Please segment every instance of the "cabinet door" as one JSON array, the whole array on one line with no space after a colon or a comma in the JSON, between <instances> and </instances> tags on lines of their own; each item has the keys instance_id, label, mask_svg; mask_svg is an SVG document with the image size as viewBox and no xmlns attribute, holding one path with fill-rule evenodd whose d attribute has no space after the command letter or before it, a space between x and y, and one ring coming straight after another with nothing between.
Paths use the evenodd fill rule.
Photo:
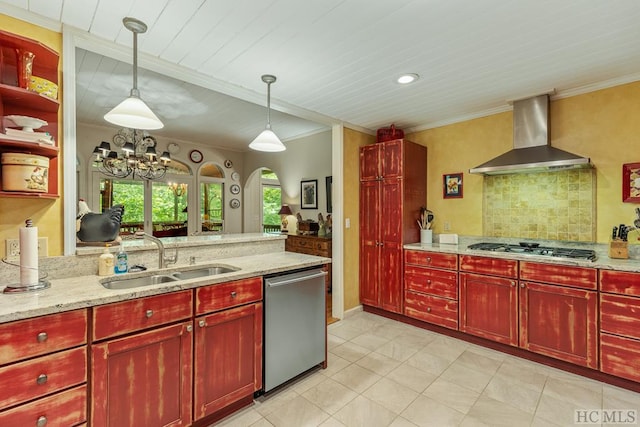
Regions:
<instances>
[{"instance_id":1,"label":"cabinet door","mask_svg":"<svg viewBox=\"0 0 640 427\"><path fill-rule=\"evenodd\" d=\"M460 330L464 332L514 346L518 346L518 305L517 301L518 295L515 279L500 278L467 273L460 273Z\"/></svg>"},{"instance_id":2,"label":"cabinet door","mask_svg":"<svg viewBox=\"0 0 640 427\"><path fill-rule=\"evenodd\" d=\"M391 312L402 313L403 289L403 252L402 245L394 242L386 242L381 246L380 257L379 294L380 308Z\"/></svg>"},{"instance_id":3,"label":"cabinet door","mask_svg":"<svg viewBox=\"0 0 640 427\"><path fill-rule=\"evenodd\" d=\"M383 178L398 178L402 176L403 170L403 140L393 140L382 143L381 164L382 174Z\"/></svg>"},{"instance_id":4,"label":"cabinet door","mask_svg":"<svg viewBox=\"0 0 640 427\"><path fill-rule=\"evenodd\" d=\"M95 427L110 426L186 426L191 424L192 382L192 322L187 322L161 328L123 338L107 341L92 346L91 425Z\"/></svg>"},{"instance_id":5,"label":"cabinet door","mask_svg":"<svg viewBox=\"0 0 640 427\"><path fill-rule=\"evenodd\" d=\"M360 147L360 181L373 181L378 180L381 174L380 169L380 145L372 145L374 144Z\"/></svg>"},{"instance_id":6,"label":"cabinet door","mask_svg":"<svg viewBox=\"0 0 640 427\"><path fill-rule=\"evenodd\" d=\"M528 350L591 368L597 368L598 364L597 357L598 348L597 341L597 292L593 291L520 281L520 346Z\"/></svg>"},{"instance_id":7,"label":"cabinet door","mask_svg":"<svg viewBox=\"0 0 640 427\"><path fill-rule=\"evenodd\" d=\"M196 318L194 388L194 417L197 419L213 413L243 398L250 396L262 387L262 329L263 309L262 302L222 311L206 316Z\"/></svg>"},{"instance_id":8,"label":"cabinet door","mask_svg":"<svg viewBox=\"0 0 640 427\"><path fill-rule=\"evenodd\" d=\"M359 277L360 299L361 303L378 307L379 303L379 261L380 253L379 230L379 193L380 182L376 181L370 181L360 183L360 254Z\"/></svg>"}]
</instances>

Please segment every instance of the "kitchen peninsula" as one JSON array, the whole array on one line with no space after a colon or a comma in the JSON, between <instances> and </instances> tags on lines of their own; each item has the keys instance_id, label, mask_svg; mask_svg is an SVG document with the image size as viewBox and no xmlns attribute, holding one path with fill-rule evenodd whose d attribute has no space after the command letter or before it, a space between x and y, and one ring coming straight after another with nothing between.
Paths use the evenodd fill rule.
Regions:
<instances>
[{"instance_id":1,"label":"kitchen peninsula","mask_svg":"<svg viewBox=\"0 0 640 427\"><path fill-rule=\"evenodd\" d=\"M179 237L164 240L168 249L179 248L178 263L165 269L157 269L157 246L142 241L126 242L124 246L133 264L145 263L149 268L145 272L117 275L117 279L176 274L212 266L227 267L230 272L125 289L106 289L102 283L116 278L96 276L97 260L103 248L79 248L76 256L43 258L41 265L49 273L50 288L39 292L0 295L0 382L9 385L0 392L0 424L12 426L50 423L64 425L75 425L86 421L93 426L128 424L122 416L133 417L135 425L206 425L252 402L255 392L262 390L263 276L328 264L331 259L284 251L284 235L250 234ZM123 412L121 405L130 405L130 391L141 404ZM127 369L127 376L145 380L121 383L121 369ZM155 406L159 398L163 401L162 409ZM235 375L225 375L225 370L232 370Z\"/></svg>"}]
</instances>

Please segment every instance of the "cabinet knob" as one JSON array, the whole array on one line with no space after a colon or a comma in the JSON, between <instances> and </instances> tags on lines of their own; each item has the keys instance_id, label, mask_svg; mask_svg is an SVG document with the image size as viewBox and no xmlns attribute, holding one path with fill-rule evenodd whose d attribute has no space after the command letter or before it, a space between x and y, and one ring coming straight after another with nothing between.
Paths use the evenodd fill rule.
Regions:
<instances>
[{"instance_id":1,"label":"cabinet knob","mask_svg":"<svg viewBox=\"0 0 640 427\"><path fill-rule=\"evenodd\" d=\"M188 332L192 332L193 328L193 327L190 323L188 326L187 324L186 331Z\"/></svg>"},{"instance_id":2,"label":"cabinet knob","mask_svg":"<svg viewBox=\"0 0 640 427\"><path fill-rule=\"evenodd\" d=\"M153 310L149 310L151 309L148 310L147 309L145 314L147 318L151 318L153 315Z\"/></svg>"},{"instance_id":3,"label":"cabinet knob","mask_svg":"<svg viewBox=\"0 0 640 427\"><path fill-rule=\"evenodd\" d=\"M230 292L231 298L236 298L237 294L236 291L232 291L231 294Z\"/></svg>"},{"instance_id":4,"label":"cabinet knob","mask_svg":"<svg viewBox=\"0 0 640 427\"><path fill-rule=\"evenodd\" d=\"M43 427L47 425L47 420L46 416L41 416L37 419L36 426L39 427Z\"/></svg>"},{"instance_id":5,"label":"cabinet knob","mask_svg":"<svg viewBox=\"0 0 640 427\"><path fill-rule=\"evenodd\" d=\"M40 374L37 378L36 382L37 382L38 385L42 385L46 383L48 379L47 375L45 374Z\"/></svg>"},{"instance_id":6,"label":"cabinet knob","mask_svg":"<svg viewBox=\"0 0 640 427\"><path fill-rule=\"evenodd\" d=\"M427 262L430 263L431 263L432 259L431 257L427 257Z\"/></svg>"},{"instance_id":7,"label":"cabinet knob","mask_svg":"<svg viewBox=\"0 0 640 427\"><path fill-rule=\"evenodd\" d=\"M521 288L525 288L525 284L523 283L521 283L520 286Z\"/></svg>"},{"instance_id":8,"label":"cabinet knob","mask_svg":"<svg viewBox=\"0 0 640 427\"><path fill-rule=\"evenodd\" d=\"M203 320L201 320L197 323L200 325L198 326L202 328L206 326L206 322Z\"/></svg>"},{"instance_id":9,"label":"cabinet knob","mask_svg":"<svg viewBox=\"0 0 640 427\"><path fill-rule=\"evenodd\" d=\"M511 286L514 287L516 286L516 283L515 282L511 282Z\"/></svg>"},{"instance_id":10,"label":"cabinet knob","mask_svg":"<svg viewBox=\"0 0 640 427\"><path fill-rule=\"evenodd\" d=\"M431 311L431 307L427 307L427 312L430 313Z\"/></svg>"},{"instance_id":11,"label":"cabinet knob","mask_svg":"<svg viewBox=\"0 0 640 427\"><path fill-rule=\"evenodd\" d=\"M427 282L427 284L431 284L432 283L430 279L428 279Z\"/></svg>"},{"instance_id":12,"label":"cabinet knob","mask_svg":"<svg viewBox=\"0 0 640 427\"><path fill-rule=\"evenodd\" d=\"M45 332L40 332L37 336L37 341L40 342L45 342L48 338L48 334Z\"/></svg>"}]
</instances>

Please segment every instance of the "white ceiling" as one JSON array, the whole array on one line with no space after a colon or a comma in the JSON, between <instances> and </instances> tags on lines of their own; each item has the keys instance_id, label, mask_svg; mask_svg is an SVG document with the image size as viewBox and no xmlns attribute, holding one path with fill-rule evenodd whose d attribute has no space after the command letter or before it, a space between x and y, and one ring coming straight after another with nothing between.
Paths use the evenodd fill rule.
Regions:
<instances>
[{"instance_id":1,"label":"white ceiling","mask_svg":"<svg viewBox=\"0 0 640 427\"><path fill-rule=\"evenodd\" d=\"M30 20L41 15L54 24L60 22L130 49L133 35L122 26L122 17L133 16L147 23L149 31L139 36L140 57L173 67L170 79L149 71L141 72L138 81L142 96L166 123L166 129L153 133L202 141L245 149L249 142L265 123L266 86L259 77L267 72L279 78L272 88L272 107L286 113L273 115L273 128L284 140L326 128L332 121L371 131L394 122L398 128L417 130L509 109L507 101L553 90L562 96L640 79L640 0L191 0L0 0L0 12ZM103 114L127 95L131 84L131 67L100 55L81 51L77 57L79 119L100 122ZM394 78L405 71L420 74L419 82L405 87L394 83ZM183 70L184 80L223 90L225 96L179 80L177 70Z\"/></svg>"}]
</instances>

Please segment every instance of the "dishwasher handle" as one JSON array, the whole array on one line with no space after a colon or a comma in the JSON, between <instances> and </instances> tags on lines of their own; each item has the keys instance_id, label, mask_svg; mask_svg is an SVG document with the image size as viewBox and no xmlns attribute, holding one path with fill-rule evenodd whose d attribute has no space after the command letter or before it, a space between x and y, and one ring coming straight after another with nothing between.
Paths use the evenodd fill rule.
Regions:
<instances>
[{"instance_id":1,"label":"dishwasher handle","mask_svg":"<svg viewBox=\"0 0 640 427\"><path fill-rule=\"evenodd\" d=\"M270 279L267 280L266 283L268 287L274 287L283 286L296 283L303 281L314 279L326 276L327 274L326 272L322 271L317 273L303 276L299 276L291 279L286 279L277 281L273 281Z\"/></svg>"}]
</instances>

